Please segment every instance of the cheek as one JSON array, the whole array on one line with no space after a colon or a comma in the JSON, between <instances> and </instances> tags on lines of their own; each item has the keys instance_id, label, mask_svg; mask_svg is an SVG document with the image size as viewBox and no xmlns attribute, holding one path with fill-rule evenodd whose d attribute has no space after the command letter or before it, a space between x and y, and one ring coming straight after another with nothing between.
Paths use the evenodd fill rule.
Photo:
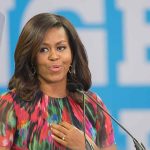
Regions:
<instances>
[{"instance_id":1,"label":"cheek","mask_svg":"<svg viewBox=\"0 0 150 150\"><path fill-rule=\"evenodd\" d=\"M67 69L69 69L69 68L72 63L72 56L70 55L67 56L69 57L64 58Z\"/></svg>"},{"instance_id":2,"label":"cheek","mask_svg":"<svg viewBox=\"0 0 150 150\"><path fill-rule=\"evenodd\" d=\"M42 75L44 70L43 71L42 66L43 65L37 64L37 72L39 76L42 72Z\"/></svg>"},{"instance_id":3,"label":"cheek","mask_svg":"<svg viewBox=\"0 0 150 150\"><path fill-rule=\"evenodd\" d=\"M37 65L42 63L44 59L42 55L38 54L37 53L36 60Z\"/></svg>"},{"instance_id":4,"label":"cheek","mask_svg":"<svg viewBox=\"0 0 150 150\"><path fill-rule=\"evenodd\" d=\"M43 57L37 56L36 62L37 66L37 72L41 72L43 69L42 68L44 67L42 67L45 63L44 59L45 60Z\"/></svg>"}]
</instances>

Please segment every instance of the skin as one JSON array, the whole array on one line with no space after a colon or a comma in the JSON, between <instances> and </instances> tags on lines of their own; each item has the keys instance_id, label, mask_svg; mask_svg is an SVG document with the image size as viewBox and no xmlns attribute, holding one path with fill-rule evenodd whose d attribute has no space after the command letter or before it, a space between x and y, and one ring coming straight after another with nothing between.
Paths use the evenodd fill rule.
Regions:
<instances>
[{"instance_id":1,"label":"skin","mask_svg":"<svg viewBox=\"0 0 150 150\"><path fill-rule=\"evenodd\" d=\"M50 29L46 34L42 46L41 44L41 48L37 55L37 65L38 79L40 80L41 86L41 90L46 94L52 97L63 97L67 95L66 85L67 81L67 74L72 61L72 57L71 50L68 40L68 38L63 28L52 28L54 29Z\"/></svg>"},{"instance_id":2,"label":"skin","mask_svg":"<svg viewBox=\"0 0 150 150\"><path fill-rule=\"evenodd\" d=\"M67 95L66 82L67 84L67 74L72 61L72 57L71 50L69 43L68 38L63 28L54 28L49 30L45 36L41 49L37 55L37 63L38 77L40 81L41 85L41 90L46 94L52 97L63 97ZM51 127L52 135L53 139L57 141L59 143L73 150L85 150L84 137L84 133L72 125L66 122L63 122L59 124L52 124ZM88 141L93 144L94 148L94 150L100 150L90 138L87 136ZM102 149L101 150L116 150L116 147L117 146L113 145L109 147ZM65 140L62 140L62 138L65 134Z\"/></svg>"},{"instance_id":3,"label":"skin","mask_svg":"<svg viewBox=\"0 0 150 150\"><path fill-rule=\"evenodd\" d=\"M59 124L52 124L51 127L52 135L53 139L54 139L59 143L73 150L85 150L85 146L84 133L78 129L74 126L66 122L62 122ZM116 145L113 145L109 147L105 148L101 148L101 149L97 147L95 143L86 135L87 140L93 145L94 150L117 150ZM63 138L64 136L64 140Z\"/></svg>"},{"instance_id":4,"label":"skin","mask_svg":"<svg viewBox=\"0 0 150 150\"><path fill-rule=\"evenodd\" d=\"M72 57L71 50L69 43L68 38L63 28L54 28L49 30L46 34L42 44L39 52L38 52L36 60L37 64L37 70L38 78L41 84L40 85L41 90L47 95L51 96L52 97L63 97L67 95L67 90L66 86L67 80L67 74L72 61ZM66 122L63 122L59 124L52 124L51 127L52 135L53 139L57 141L59 143L73 150L85 150L85 147L84 136L83 132L78 129L74 126ZM116 150L116 146L114 145L111 146L107 148L99 149L91 139L86 135L87 138L89 142L93 145L94 149L95 150ZM6 148L0 147L0 150L9 150L9 148ZM66 138L62 139L63 135Z\"/></svg>"},{"instance_id":5,"label":"skin","mask_svg":"<svg viewBox=\"0 0 150 150\"><path fill-rule=\"evenodd\" d=\"M50 96L53 97L63 97L67 95L66 85L67 79L67 74L72 61L72 57L71 50L68 40L68 38L63 28L55 28L48 30L48 32L46 34L42 44L40 50L37 55L36 62L37 66L37 70L38 78L41 84L40 83L40 88L45 94ZM9 148L0 147L0 150L9 150Z\"/></svg>"}]
</instances>

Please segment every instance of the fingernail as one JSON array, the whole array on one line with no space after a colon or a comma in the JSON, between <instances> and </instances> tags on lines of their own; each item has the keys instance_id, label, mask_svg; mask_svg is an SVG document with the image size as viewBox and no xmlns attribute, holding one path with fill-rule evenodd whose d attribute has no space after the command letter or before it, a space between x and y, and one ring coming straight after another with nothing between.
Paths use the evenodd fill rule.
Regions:
<instances>
[{"instance_id":1,"label":"fingernail","mask_svg":"<svg viewBox=\"0 0 150 150\"><path fill-rule=\"evenodd\" d=\"M51 137L54 138L54 136L55 135L51 134Z\"/></svg>"}]
</instances>

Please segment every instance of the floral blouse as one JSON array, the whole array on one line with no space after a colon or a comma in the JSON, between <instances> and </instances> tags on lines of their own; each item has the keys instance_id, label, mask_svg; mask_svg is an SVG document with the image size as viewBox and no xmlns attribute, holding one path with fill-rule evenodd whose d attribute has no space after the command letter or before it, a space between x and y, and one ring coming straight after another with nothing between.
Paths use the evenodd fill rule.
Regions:
<instances>
[{"instance_id":1,"label":"floral blouse","mask_svg":"<svg viewBox=\"0 0 150 150\"><path fill-rule=\"evenodd\" d=\"M79 103L78 103L69 96L62 98L53 98L43 94L38 96L35 101L29 101L21 100L14 91L10 91L0 96L0 146L9 148L13 150L66 150L66 148L52 139L50 125L52 123L58 123L62 121L65 121L75 126L79 129L83 131L83 110ZM85 96L86 102L86 115L85 113L86 121L85 130L87 135L100 147L106 147L112 145L114 142L114 135L111 121L110 117L99 108L92 100ZM106 108L102 101L95 93L89 92L90 95L98 101L99 101L102 107L106 110Z\"/></svg>"}]
</instances>

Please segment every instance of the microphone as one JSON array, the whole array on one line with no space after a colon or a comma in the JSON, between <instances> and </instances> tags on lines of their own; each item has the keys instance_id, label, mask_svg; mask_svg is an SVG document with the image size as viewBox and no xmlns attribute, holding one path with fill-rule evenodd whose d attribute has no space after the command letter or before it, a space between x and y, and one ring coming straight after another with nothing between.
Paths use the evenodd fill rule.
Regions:
<instances>
[{"instance_id":1,"label":"microphone","mask_svg":"<svg viewBox=\"0 0 150 150\"><path fill-rule=\"evenodd\" d=\"M86 96L85 95L89 97L95 104L97 104L100 109L104 112L118 125L119 125L119 127L125 131L132 139L134 143L134 145L136 149L137 150L146 150L145 146L141 143L139 143L137 139L121 124L108 112L102 107L100 103L85 91L84 92L82 84L78 83L80 84L76 83L70 83L69 82L68 87L71 92L78 92L84 96L82 97ZM84 104L84 118L85 116L85 98L84 98L83 98ZM85 121L85 119L83 120ZM84 123L85 126L85 122Z\"/></svg>"},{"instance_id":2,"label":"microphone","mask_svg":"<svg viewBox=\"0 0 150 150\"><path fill-rule=\"evenodd\" d=\"M90 143L87 139L86 135L85 126L86 121L85 120L85 105L86 107L85 102L85 94L81 93L83 97L82 100L83 98L83 128L84 136L85 146L86 150L94 150L92 143L91 145ZM83 88L82 84L78 83L68 83L68 85L67 86L70 92L79 92L77 90L81 91Z\"/></svg>"}]
</instances>

